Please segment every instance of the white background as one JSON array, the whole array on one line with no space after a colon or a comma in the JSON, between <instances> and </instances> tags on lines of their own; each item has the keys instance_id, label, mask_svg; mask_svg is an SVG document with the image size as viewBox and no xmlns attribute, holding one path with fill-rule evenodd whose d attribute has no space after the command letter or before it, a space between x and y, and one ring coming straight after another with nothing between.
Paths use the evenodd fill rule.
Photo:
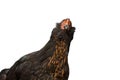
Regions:
<instances>
[{"instance_id":1,"label":"white background","mask_svg":"<svg viewBox=\"0 0 120 80\"><path fill-rule=\"evenodd\" d=\"M74 39L71 44L69 56L70 72L69 80L120 80L120 4L119 0L0 0L0 70L11 67L14 63L17 60L24 55L31 52L36 51L42 48L46 43L49 39L51 34L52 29L55 27L56 22L60 22L62 19L66 18L70 18L73 24L76 28L76 33L75 31Z\"/></svg>"}]
</instances>

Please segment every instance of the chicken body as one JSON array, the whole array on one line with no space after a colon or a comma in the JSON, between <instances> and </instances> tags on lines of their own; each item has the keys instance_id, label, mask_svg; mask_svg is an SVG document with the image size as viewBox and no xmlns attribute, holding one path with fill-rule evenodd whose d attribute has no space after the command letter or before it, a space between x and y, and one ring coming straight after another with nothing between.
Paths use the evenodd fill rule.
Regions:
<instances>
[{"instance_id":1,"label":"chicken body","mask_svg":"<svg viewBox=\"0 0 120 80\"><path fill-rule=\"evenodd\" d=\"M75 28L70 25L71 21L68 19L66 19L61 22L62 23L58 23L56 27L53 29L52 34L49 41L48 42L41 50L28 54L24 56L20 59L11 67L7 73L5 78L0 80L68 80L69 72L68 59L68 55L70 43L73 37L73 35ZM67 20L67 22L63 22L66 21ZM64 28L65 25L65 30ZM67 24L68 23L70 24Z\"/></svg>"}]
</instances>

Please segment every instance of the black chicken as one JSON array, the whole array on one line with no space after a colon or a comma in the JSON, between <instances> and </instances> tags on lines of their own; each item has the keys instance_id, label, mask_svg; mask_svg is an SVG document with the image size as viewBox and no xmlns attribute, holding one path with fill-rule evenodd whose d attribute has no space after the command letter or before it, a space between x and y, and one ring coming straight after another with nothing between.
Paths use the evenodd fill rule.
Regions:
<instances>
[{"instance_id":1,"label":"black chicken","mask_svg":"<svg viewBox=\"0 0 120 80\"><path fill-rule=\"evenodd\" d=\"M70 43L73 38L73 36L75 29L76 28L72 27L72 23L71 23L70 19L65 19L59 23L57 23L56 27L53 29L52 34L49 41L48 42L41 50L28 54L19 59L9 70L7 69L2 70L0 74L0 80L68 80L69 72L68 59L68 55Z\"/></svg>"}]
</instances>

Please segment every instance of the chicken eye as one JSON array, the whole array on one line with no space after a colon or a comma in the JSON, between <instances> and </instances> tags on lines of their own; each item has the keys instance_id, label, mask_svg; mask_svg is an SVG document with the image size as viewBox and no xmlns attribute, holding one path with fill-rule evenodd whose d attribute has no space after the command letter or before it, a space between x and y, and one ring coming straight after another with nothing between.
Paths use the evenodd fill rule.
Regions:
<instances>
[{"instance_id":1,"label":"chicken eye","mask_svg":"<svg viewBox=\"0 0 120 80\"><path fill-rule=\"evenodd\" d=\"M70 26L66 25L65 24L64 29L68 29L69 27Z\"/></svg>"}]
</instances>

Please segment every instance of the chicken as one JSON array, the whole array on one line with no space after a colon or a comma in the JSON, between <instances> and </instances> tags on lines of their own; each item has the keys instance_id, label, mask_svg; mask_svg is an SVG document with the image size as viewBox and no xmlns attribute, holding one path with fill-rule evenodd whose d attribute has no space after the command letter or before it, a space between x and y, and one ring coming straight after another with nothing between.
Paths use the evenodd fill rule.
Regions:
<instances>
[{"instance_id":1,"label":"chicken","mask_svg":"<svg viewBox=\"0 0 120 80\"><path fill-rule=\"evenodd\" d=\"M7 74L9 70L10 69L3 69L0 73L0 80L6 80Z\"/></svg>"},{"instance_id":2,"label":"chicken","mask_svg":"<svg viewBox=\"0 0 120 80\"><path fill-rule=\"evenodd\" d=\"M69 49L71 41L73 38L74 33L75 29L75 27L72 27L72 23L71 22L68 18L61 21L61 22L56 24L56 26L53 30L49 41L47 43L42 49L35 52L33 52L24 56L17 61L15 63L9 70L6 70L6 73L2 73L2 71L0 75L4 75L4 76L0 78L0 80L68 80L69 74L68 56ZM5 79L2 79L3 78Z\"/></svg>"}]
</instances>

